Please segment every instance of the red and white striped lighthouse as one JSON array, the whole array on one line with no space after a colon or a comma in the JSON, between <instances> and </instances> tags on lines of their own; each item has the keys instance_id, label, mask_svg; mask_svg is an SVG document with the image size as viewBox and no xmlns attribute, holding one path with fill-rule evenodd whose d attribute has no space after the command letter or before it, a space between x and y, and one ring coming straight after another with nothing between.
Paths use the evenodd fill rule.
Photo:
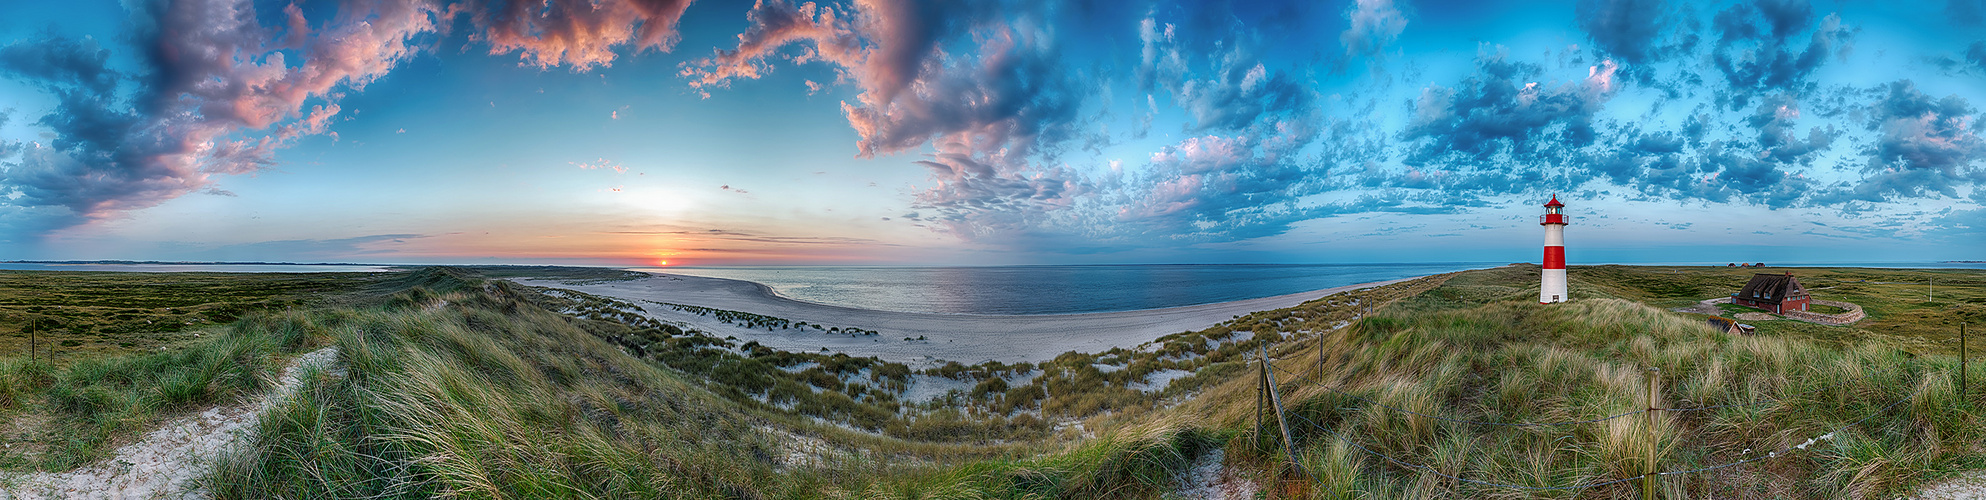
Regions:
<instances>
[{"instance_id":1,"label":"red and white striped lighthouse","mask_svg":"<svg viewBox=\"0 0 1986 500\"><path fill-rule=\"evenodd\" d=\"M1545 206L1546 214L1540 217L1540 224L1545 227L1544 259L1542 269L1540 296L1540 304L1563 302L1568 299L1563 235L1564 227L1568 224L1562 212L1563 205L1554 195Z\"/></svg>"}]
</instances>

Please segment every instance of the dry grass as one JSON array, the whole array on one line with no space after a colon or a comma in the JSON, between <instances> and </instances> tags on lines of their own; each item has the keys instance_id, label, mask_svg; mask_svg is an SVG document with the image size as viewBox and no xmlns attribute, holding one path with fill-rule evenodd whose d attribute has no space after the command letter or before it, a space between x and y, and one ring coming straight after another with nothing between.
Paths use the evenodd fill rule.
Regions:
<instances>
[{"instance_id":1,"label":"dry grass","mask_svg":"<svg viewBox=\"0 0 1986 500\"><path fill-rule=\"evenodd\" d=\"M1325 334L1324 342L1293 342L1277 356L1291 413L1306 424L1295 438L1318 486L1317 498L1614 498L1638 495L1638 481L1583 490L1539 491L1477 485L1390 463L1354 449L1347 455L1333 430L1373 450L1453 476L1525 486L1563 486L1638 476L1649 469L1648 450L1653 448L1657 470L1681 470L1725 463L1800 444L1846 425L1846 430L1799 451L1730 473L1663 477L1657 486L1664 498L1740 497L1875 498L1954 471L1986 467L1986 426L1979 407L1955 394L1956 359L1948 356L1918 356L1878 343L1843 349L1796 338L1728 336L1689 318L1621 299L1589 299L1551 306L1495 301L1470 307L1446 293L1431 293L1386 310L1354 328ZM1448 422L1383 408L1372 403L1461 420L1518 423L1592 419L1646 408L1647 367L1661 368L1657 407L1678 408L1765 402L1754 406L1687 412L1661 412L1569 426L1514 427ZM1252 432L1253 382L1243 377L1213 390L1193 406L1216 415L1219 426ZM1264 462L1277 463L1277 439L1265 437L1266 451L1252 452ZM1300 377L1321 353L1328 369L1319 377ZM1970 402L1986 396L1974 383ZM1974 365L1973 379L1986 374Z\"/></svg>"},{"instance_id":2,"label":"dry grass","mask_svg":"<svg viewBox=\"0 0 1986 500\"><path fill-rule=\"evenodd\" d=\"M1761 463L1659 481L1664 498L1878 498L1958 470L1986 468L1986 424L1979 416L1986 370L1975 363L1970 395L1955 395L1954 359L1887 341L1851 342L1805 335L1728 336L1681 315L1643 305L1701 291L1640 274L1611 285L1575 275L1574 291L1594 298L1550 306L1533 305L1535 275L1517 267L1445 275L1242 317L1215 328L1169 336L1148 349L1069 354L1038 366L947 366L923 374L973 382L974 390L925 405L898 404L881 393L911 372L886 365L764 351L684 334L660 335L612 307L581 307L560 315L532 291L451 271L425 271L392 278L388 296L336 308L256 313L226 328L285 340L264 346L274 357L307 344L336 343L348 376L309 376L298 396L264 415L256 439L226 459L207 485L222 498L1082 498L1163 498L1196 455L1223 447L1231 467L1260 481L1271 498L1609 498L1634 496L1634 483L1556 492L1484 487L1443 475L1535 486L1579 484L1637 475L1651 466L1671 471L1717 464L1794 446L1850 423L1846 430L1793 453ZM1273 418L1256 434L1253 353L1265 347L1277 361L1299 468L1288 465ZM0 412L48 403L47 389L71 369L0 359ZM1661 407L1761 404L1551 427L1501 427L1452 422L1379 408L1373 402L1457 420L1547 422L1599 418L1644 408L1650 367L1660 367ZM1171 368L1195 373L1154 394L1126 388L1146 374ZM815 364L769 380L745 376L752 368ZM162 358L157 372L202 365L194 358ZM1023 416L1047 432L999 434ZM1405 468L1370 455L1353 443L1430 469ZM775 393L789 394L792 410L760 402ZM867 406L891 411L885 420L863 420Z\"/></svg>"}]
</instances>

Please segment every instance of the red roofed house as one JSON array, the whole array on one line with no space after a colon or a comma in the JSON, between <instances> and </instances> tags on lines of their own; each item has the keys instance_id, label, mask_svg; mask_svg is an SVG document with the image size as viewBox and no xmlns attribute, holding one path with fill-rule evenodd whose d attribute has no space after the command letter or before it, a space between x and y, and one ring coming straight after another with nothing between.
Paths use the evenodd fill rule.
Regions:
<instances>
[{"instance_id":1,"label":"red roofed house","mask_svg":"<svg viewBox=\"0 0 1986 500\"><path fill-rule=\"evenodd\" d=\"M1784 274L1755 274L1739 293L1733 294L1733 304L1752 307L1780 314L1786 311L1807 311L1810 300L1809 294L1789 271Z\"/></svg>"}]
</instances>

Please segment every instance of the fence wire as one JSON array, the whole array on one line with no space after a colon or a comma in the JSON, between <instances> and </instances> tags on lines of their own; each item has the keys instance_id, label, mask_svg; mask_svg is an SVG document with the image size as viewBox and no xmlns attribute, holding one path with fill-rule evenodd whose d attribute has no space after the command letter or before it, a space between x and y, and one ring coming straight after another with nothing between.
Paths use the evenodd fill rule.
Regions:
<instances>
[{"instance_id":1,"label":"fence wire","mask_svg":"<svg viewBox=\"0 0 1986 500\"><path fill-rule=\"evenodd\" d=\"M1840 386L1840 384L1831 385L1783 396L1770 400L1742 403L1682 408L1660 408L1636 410L1604 417L1590 419L1555 422L1533 423L1520 423L1485 421L1452 418L1414 411L1387 404L1340 389L1319 384L1324 389L1374 405L1401 412L1438 420L1464 424L1517 427L1538 427L1571 425L1600 422L1634 415L1651 411L1673 412L1680 413L1730 408L1757 406L1787 401ZM1320 371L1316 365L1312 365L1309 370L1295 380L1307 380L1312 378ZM1283 358L1287 360L1303 361L1296 358ZM1271 362L1278 361L1272 357Z\"/></svg>"},{"instance_id":2,"label":"fence wire","mask_svg":"<svg viewBox=\"0 0 1986 500\"><path fill-rule=\"evenodd\" d=\"M1782 396L1777 399L1747 403L1730 404L1684 408L1672 408L1662 409L1662 411L1677 412L1686 412L1728 408L1756 406L1786 401L1838 387L1840 384L1836 384Z\"/></svg>"},{"instance_id":3,"label":"fence wire","mask_svg":"<svg viewBox=\"0 0 1986 500\"><path fill-rule=\"evenodd\" d=\"M1656 473L1661 476L1688 474L1720 469L1770 459L1787 454L1794 450L1803 450L1815 444L1824 439L1830 439L1838 433L1851 427L1855 427L1879 415L1886 413L1892 408L1914 398L1918 391L1914 389L1911 393L1854 422L1835 428L1829 432L1808 440L1802 444L1786 447L1763 456L1695 469Z\"/></svg>"}]
</instances>

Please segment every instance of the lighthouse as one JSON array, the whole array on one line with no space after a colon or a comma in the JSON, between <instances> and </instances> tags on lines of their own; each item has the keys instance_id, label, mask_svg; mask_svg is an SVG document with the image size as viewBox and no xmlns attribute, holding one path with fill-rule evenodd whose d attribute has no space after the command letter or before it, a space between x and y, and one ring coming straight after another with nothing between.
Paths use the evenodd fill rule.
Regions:
<instances>
[{"instance_id":1,"label":"lighthouse","mask_svg":"<svg viewBox=\"0 0 1986 500\"><path fill-rule=\"evenodd\" d=\"M1540 304L1563 302L1568 299L1563 234L1567 221L1562 213L1563 205L1554 195L1548 203L1544 205L1546 213L1540 217L1540 223L1545 229L1544 258L1542 268Z\"/></svg>"}]
</instances>

